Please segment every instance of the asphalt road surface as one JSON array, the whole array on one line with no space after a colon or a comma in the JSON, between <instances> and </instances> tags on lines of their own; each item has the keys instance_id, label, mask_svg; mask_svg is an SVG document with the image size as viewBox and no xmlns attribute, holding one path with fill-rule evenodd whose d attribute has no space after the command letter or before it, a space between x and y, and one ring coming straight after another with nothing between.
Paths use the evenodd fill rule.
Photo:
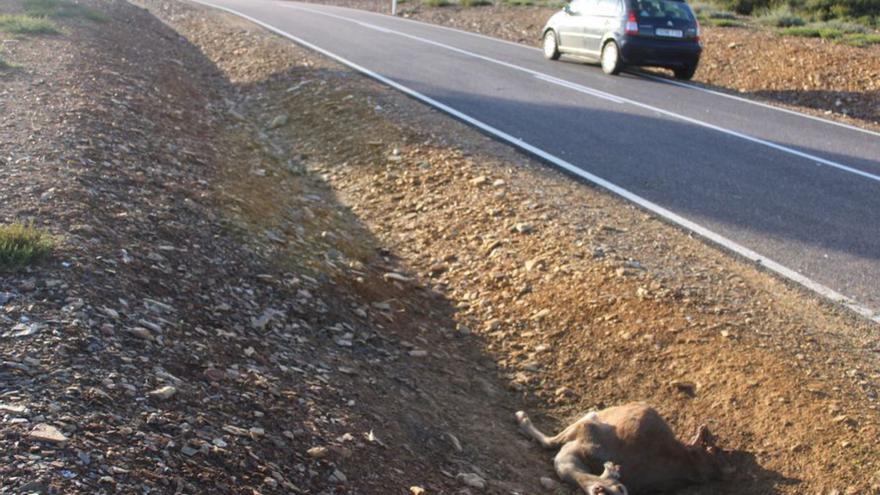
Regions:
<instances>
[{"instance_id":1,"label":"asphalt road surface","mask_svg":"<svg viewBox=\"0 0 880 495\"><path fill-rule=\"evenodd\" d=\"M635 74L605 76L598 67L574 60L550 62L535 48L380 14L336 7L271 0L199 0L245 16L308 47L330 55L505 140L586 178L752 259L832 299L848 298L848 306L880 322L880 135L677 83Z\"/></svg>"}]
</instances>

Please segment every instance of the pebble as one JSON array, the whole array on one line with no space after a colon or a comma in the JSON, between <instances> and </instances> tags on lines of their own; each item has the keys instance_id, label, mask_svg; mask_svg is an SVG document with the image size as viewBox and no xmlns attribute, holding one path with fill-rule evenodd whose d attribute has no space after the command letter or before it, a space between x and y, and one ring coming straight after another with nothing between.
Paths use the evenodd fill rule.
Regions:
<instances>
[{"instance_id":1,"label":"pebble","mask_svg":"<svg viewBox=\"0 0 880 495\"><path fill-rule=\"evenodd\" d=\"M335 469L333 473L332 473L330 477L330 481L336 482L339 483L345 483L348 481L346 476L343 472L338 469Z\"/></svg>"},{"instance_id":2,"label":"pebble","mask_svg":"<svg viewBox=\"0 0 880 495\"><path fill-rule=\"evenodd\" d=\"M35 440L48 442L51 443L62 444L68 441L68 438L55 427L44 423L41 423L28 433L28 437Z\"/></svg>"},{"instance_id":3,"label":"pebble","mask_svg":"<svg viewBox=\"0 0 880 495\"><path fill-rule=\"evenodd\" d=\"M529 234L534 232L534 228L531 224L525 223L517 223L514 227L515 231L522 234Z\"/></svg>"},{"instance_id":4,"label":"pebble","mask_svg":"<svg viewBox=\"0 0 880 495\"><path fill-rule=\"evenodd\" d=\"M537 312L532 316L532 320L537 320L542 319L551 314L551 310L549 309L544 309Z\"/></svg>"},{"instance_id":5,"label":"pebble","mask_svg":"<svg viewBox=\"0 0 880 495\"><path fill-rule=\"evenodd\" d=\"M128 332L137 337L146 340L153 340L153 334L147 329L143 327L135 327L127 330Z\"/></svg>"},{"instance_id":6,"label":"pebble","mask_svg":"<svg viewBox=\"0 0 880 495\"><path fill-rule=\"evenodd\" d=\"M559 483L551 478L547 477L540 477L540 483L545 489L550 490L554 490L559 487Z\"/></svg>"},{"instance_id":7,"label":"pebble","mask_svg":"<svg viewBox=\"0 0 880 495\"><path fill-rule=\"evenodd\" d=\"M328 456L330 451L327 447L321 446L317 446L311 448L307 450L307 454L311 457L317 459L322 459Z\"/></svg>"},{"instance_id":8,"label":"pebble","mask_svg":"<svg viewBox=\"0 0 880 495\"><path fill-rule=\"evenodd\" d=\"M479 186L487 183L489 179L485 176L479 176L475 178L470 180L470 184L477 186Z\"/></svg>"},{"instance_id":9,"label":"pebble","mask_svg":"<svg viewBox=\"0 0 880 495\"><path fill-rule=\"evenodd\" d=\"M476 474L472 473L459 473L456 477L461 483L469 487L476 488L481 490L486 488L486 482L483 478Z\"/></svg>"},{"instance_id":10,"label":"pebble","mask_svg":"<svg viewBox=\"0 0 880 495\"><path fill-rule=\"evenodd\" d=\"M270 129L275 129L286 125L289 119L288 115L278 115L271 121L268 127Z\"/></svg>"},{"instance_id":11,"label":"pebble","mask_svg":"<svg viewBox=\"0 0 880 495\"><path fill-rule=\"evenodd\" d=\"M148 396L155 399L166 400L170 398L178 392L175 386L167 385L154 390L147 393Z\"/></svg>"}]
</instances>

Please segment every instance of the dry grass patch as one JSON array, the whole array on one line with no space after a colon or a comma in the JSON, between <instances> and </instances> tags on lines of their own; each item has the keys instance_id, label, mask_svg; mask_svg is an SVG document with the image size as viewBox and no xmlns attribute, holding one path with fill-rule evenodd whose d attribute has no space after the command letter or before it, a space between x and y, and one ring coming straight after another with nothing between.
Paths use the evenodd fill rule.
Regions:
<instances>
[{"instance_id":1,"label":"dry grass patch","mask_svg":"<svg viewBox=\"0 0 880 495\"><path fill-rule=\"evenodd\" d=\"M31 224L13 223L0 225L0 270L14 269L31 263L45 256L52 250L54 243L52 237L47 233L35 227Z\"/></svg>"},{"instance_id":2,"label":"dry grass patch","mask_svg":"<svg viewBox=\"0 0 880 495\"><path fill-rule=\"evenodd\" d=\"M16 35L51 35L58 34L59 32L54 22L44 18L32 17L25 15L0 15L0 32Z\"/></svg>"}]
</instances>

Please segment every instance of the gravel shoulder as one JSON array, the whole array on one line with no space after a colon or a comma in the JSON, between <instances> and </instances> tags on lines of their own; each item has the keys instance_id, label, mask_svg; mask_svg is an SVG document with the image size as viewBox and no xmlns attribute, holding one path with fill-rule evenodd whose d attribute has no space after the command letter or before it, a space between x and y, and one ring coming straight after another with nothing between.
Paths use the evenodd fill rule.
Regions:
<instances>
[{"instance_id":1,"label":"gravel shoulder","mask_svg":"<svg viewBox=\"0 0 880 495\"><path fill-rule=\"evenodd\" d=\"M417 493L546 493L538 479L553 476L551 457L517 434L512 412L526 408L541 427L552 430L586 410L636 400L652 402L681 434L708 422L738 468L733 480L682 493L880 493L878 385L880 348L875 326L799 291L598 190L574 181L424 106L237 18L181 2L142 0L139 8L124 2L82 2L107 14L108 22L64 21L63 35L22 39L6 45L4 56L18 67L1 73L0 221L31 219L60 238L52 258L20 272L0 274L0 493ZM468 486L461 475L478 475L486 487Z\"/></svg>"}]
</instances>

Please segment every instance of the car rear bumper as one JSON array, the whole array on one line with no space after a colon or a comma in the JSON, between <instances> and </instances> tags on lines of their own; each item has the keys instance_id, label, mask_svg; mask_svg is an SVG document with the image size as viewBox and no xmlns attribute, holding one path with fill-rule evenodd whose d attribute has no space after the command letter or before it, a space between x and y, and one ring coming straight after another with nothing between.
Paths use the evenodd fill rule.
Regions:
<instances>
[{"instance_id":1,"label":"car rear bumper","mask_svg":"<svg viewBox=\"0 0 880 495\"><path fill-rule=\"evenodd\" d=\"M696 66L699 61L702 49L701 45L695 41L672 41L654 38L627 36L621 40L620 49L623 62L630 65L656 66L672 68L690 66Z\"/></svg>"}]
</instances>

